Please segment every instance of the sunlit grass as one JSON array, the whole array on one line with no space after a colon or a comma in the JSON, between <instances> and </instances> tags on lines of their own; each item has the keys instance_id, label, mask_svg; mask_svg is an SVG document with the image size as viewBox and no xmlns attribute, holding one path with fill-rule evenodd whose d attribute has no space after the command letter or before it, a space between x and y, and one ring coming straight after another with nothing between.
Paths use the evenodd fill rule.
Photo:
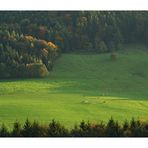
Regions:
<instances>
[{"instance_id":1,"label":"sunlit grass","mask_svg":"<svg viewBox=\"0 0 148 148\"><path fill-rule=\"evenodd\" d=\"M10 125L16 120L23 122L27 117L31 120L38 120L41 122L46 123L53 119L60 121L69 127L82 120L97 122L103 120L105 123L111 116L121 122L126 119L130 119L133 117L140 119L143 121L148 121L148 67L147 69L148 61L148 52L146 51L147 47L143 46L128 46L125 51L121 51L117 53L117 61L111 61L110 54L100 54L102 55L94 54L63 54L61 58L56 61L54 68L47 78L37 79L20 79L0 80L0 121ZM131 49L134 47L144 49L141 51Z\"/></svg>"}]
</instances>

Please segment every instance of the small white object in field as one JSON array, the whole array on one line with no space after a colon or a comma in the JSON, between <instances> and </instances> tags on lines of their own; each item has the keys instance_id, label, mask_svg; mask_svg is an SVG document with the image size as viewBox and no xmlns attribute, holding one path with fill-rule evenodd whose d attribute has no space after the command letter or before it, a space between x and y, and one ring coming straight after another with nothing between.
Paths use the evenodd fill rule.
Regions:
<instances>
[{"instance_id":1,"label":"small white object in field","mask_svg":"<svg viewBox=\"0 0 148 148\"><path fill-rule=\"evenodd\" d=\"M86 104L90 102L88 100L84 100L83 99L82 103Z\"/></svg>"},{"instance_id":2,"label":"small white object in field","mask_svg":"<svg viewBox=\"0 0 148 148\"><path fill-rule=\"evenodd\" d=\"M87 99L86 101L85 99L84 103L88 103Z\"/></svg>"}]
</instances>

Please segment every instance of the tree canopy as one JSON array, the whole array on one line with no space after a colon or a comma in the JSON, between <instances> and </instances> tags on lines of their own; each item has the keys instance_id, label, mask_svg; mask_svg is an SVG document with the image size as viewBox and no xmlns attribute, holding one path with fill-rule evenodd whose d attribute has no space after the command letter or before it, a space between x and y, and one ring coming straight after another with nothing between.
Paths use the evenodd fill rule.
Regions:
<instances>
[{"instance_id":1,"label":"tree canopy","mask_svg":"<svg viewBox=\"0 0 148 148\"><path fill-rule=\"evenodd\" d=\"M44 73L51 70L53 65L54 60L60 55L60 52L98 52L96 53L108 52L118 50L122 48L122 44L127 43L135 43L133 42L147 43L148 35L148 13L146 12L139 11L134 12L130 11L125 12L121 11L1 11L0 14L0 77L14 77L18 76L22 77L30 76L30 71L28 72L28 64L33 67L37 64L43 65L39 68L44 69Z\"/></svg>"}]
</instances>

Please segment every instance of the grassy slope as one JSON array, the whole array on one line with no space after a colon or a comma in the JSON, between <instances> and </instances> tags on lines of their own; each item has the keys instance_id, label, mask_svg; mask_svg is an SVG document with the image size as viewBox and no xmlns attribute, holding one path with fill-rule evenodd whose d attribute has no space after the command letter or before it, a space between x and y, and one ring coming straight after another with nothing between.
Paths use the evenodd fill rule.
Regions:
<instances>
[{"instance_id":1,"label":"grassy slope","mask_svg":"<svg viewBox=\"0 0 148 148\"><path fill-rule=\"evenodd\" d=\"M124 52L123 51L118 53L116 61L110 61L110 54L103 54L99 55L93 54L84 55L78 54L63 54L61 58L57 60L53 71L48 78L40 79L16 80L10 80L0 81L0 121L9 124L16 120L24 121L27 117L32 120L38 120L43 122L47 122L52 119L55 119L62 122L69 127L75 123L84 119L85 120L96 121L102 120L107 121L111 116L121 121L133 117L139 118L143 120L148 120L148 67L147 69L148 61L148 51L145 51L148 47L140 46L128 46ZM144 49L140 52L138 48Z\"/></svg>"}]
</instances>

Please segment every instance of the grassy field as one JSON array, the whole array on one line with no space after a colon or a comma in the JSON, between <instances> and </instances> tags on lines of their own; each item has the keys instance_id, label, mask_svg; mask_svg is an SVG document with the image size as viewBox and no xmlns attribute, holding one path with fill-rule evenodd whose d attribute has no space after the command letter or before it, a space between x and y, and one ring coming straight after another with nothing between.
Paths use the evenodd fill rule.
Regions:
<instances>
[{"instance_id":1,"label":"grassy field","mask_svg":"<svg viewBox=\"0 0 148 148\"><path fill-rule=\"evenodd\" d=\"M126 119L130 119L133 117L137 118L143 121L148 121L148 47L140 45L135 46L127 46L124 51L119 51L117 54L117 60L113 61L110 58L110 54L63 54L56 62L53 70L47 78L39 79L26 79L0 80L0 122L6 123L9 127L16 120L23 122L27 117L31 120L38 120L39 122L46 123L51 120L54 119L64 124L65 126L70 127L82 120L95 122L102 121L106 122L111 116L121 122Z\"/></svg>"}]
</instances>

